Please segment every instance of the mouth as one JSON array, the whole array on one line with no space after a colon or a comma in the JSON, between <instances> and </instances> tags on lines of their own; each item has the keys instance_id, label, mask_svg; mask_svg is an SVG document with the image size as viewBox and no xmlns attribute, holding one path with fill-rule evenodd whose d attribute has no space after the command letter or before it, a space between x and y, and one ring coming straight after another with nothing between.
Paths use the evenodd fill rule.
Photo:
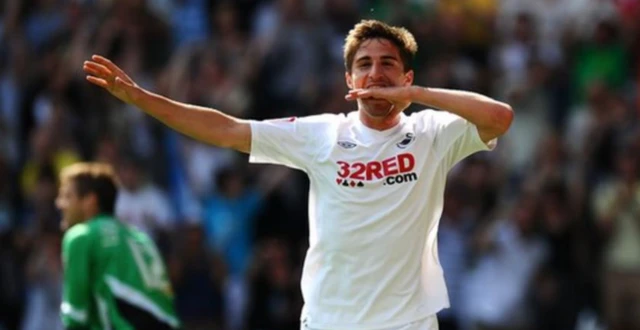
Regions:
<instances>
[{"instance_id":1,"label":"mouth","mask_svg":"<svg viewBox=\"0 0 640 330\"><path fill-rule=\"evenodd\" d=\"M385 84L373 84L366 86L367 89L371 89L384 88L388 86Z\"/></svg>"}]
</instances>

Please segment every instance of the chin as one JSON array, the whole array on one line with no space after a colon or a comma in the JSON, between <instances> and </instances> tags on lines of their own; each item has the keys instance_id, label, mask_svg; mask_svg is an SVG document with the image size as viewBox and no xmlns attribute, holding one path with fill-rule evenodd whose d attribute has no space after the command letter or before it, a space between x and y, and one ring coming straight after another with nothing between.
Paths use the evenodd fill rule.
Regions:
<instances>
[{"instance_id":1,"label":"chin","mask_svg":"<svg viewBox=\"0 0 640 330\"><path fill-rule=\"evenodd\" d=\"M384 101L373 101L373 102L365 105L364 110L370 117L379 118L383 118L387 116L391 110L391 103Z\"/></svg>"},{"instance_id":2,"label":"chin","mask_svg":"<svg viewBox=\"0 0 640 330\"><path fill-rule=\"evenodd\" d=\"M378 111L365 111L369 117L381 119L386 117L388 113L387 111L382 112Z\"/></svg>"},{"instance_id":3,"label":"chin","mask_svg":"<svg viewBox=\"0 0 640 330\"><path fill-rule=\"evenodd\" d=\"M364 109L368 116L375 118L383 118L388 116L390 112L391 108L391 104L389 104L385 106L369 106Z\"/></svg>"},{"instance_id":4,"label":"chin","mask_svg":"<svg viewBox=\"0 0 640 330\"><path fill-rule=\"evenodd\" d=\"M62 231L65 231L69 229L74 225L77 223L66 219L63 219L60 223L60 227Z\"/></svg>"}]
</instances>

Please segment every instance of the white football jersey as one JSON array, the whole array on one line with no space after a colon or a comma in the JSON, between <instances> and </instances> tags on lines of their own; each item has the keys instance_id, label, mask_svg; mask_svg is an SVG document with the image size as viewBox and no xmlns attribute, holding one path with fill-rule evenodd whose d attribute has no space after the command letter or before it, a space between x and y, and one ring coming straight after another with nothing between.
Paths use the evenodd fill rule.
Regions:
<instances>
[{"instance_id":1,"label":"white football jersey","mask_svg":"<svg viewBox=\"0 0 640 330\"><path fill-rule=\"evenodd\" d=\"M437 229L443 206L443 196L447 172L458 161L477 151L490 149L495 143L486 144L482 142L474 125L456 115L446 112L426 110L407 116L403 114L399 125L384 131L373 130L363 125L356 112L345 114L327 114L307 117L251 122L252 140L250 162L281 164L305 171L310 178L309 212L310 245L305 260L301 285L305 304L300 320L312 329L357 330L381 329L405 324L428 317L449 306L447 293L437 251Z\"/></svg>"}]
</instances>

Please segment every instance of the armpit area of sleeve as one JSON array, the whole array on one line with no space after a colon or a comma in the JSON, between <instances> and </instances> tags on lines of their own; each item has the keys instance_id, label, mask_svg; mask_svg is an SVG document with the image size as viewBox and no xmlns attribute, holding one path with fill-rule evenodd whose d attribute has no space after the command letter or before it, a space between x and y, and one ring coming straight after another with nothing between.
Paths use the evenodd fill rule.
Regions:
<instances>
[{"instance_id":1,"label":"armpit area of sleeve","mask_svg":"<svg viewBox=\"0 0 640 330\"><path fill-rule=\"evenodd\" d=\"M473 143L475 147L476 147L478 151L491 151L495 149L497 145L498 141L498 137L491 140L486 143L481 139L477 126L473 124L469 123L467 124L471 126L470 128L472 131L473 139Z\"/></svg>"}]
</instances>

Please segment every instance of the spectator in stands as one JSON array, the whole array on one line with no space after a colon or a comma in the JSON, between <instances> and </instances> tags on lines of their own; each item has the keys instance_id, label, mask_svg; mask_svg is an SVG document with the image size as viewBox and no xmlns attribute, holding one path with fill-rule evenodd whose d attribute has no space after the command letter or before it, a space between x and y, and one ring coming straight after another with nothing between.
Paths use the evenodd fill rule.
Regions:
<instances>
[{"instance_id":1,"label":"spectator in stands","mask_svg":"<svg viewBox=\"0 0 640 330\"><path fill-rule=\"evenodd\" d=\"M243 167L236 165L236 167L229 167L219 172L216 177L217 187L216 192L206 197L204 202L203 227L206 237L207 244L211 252L222 256L228 269L228 277L225 286L225 292L228 320L233 328L239 327L243 316L247 298L246 281L246 274L253 250L252 238L255 233L255 224L254 220L263 206L266 199L281 183L288 171L278 168L263 172L254 185L247 182L247 173Z\"/></svg>"},{"instance_id":2,"label":"spectator in stands","mask_svg":"<svg viewBox=\"0 0 640 330\"><path fill-rule=\"evenodd\" d=\"M302 298L298 289L298 284L294 276L288 248L282 241L275 239L268 239L258 250L251 278L251 300L246 318L249 324L249 329L280 330L294 330L299 329L299 316L297 312L302 306Z\"/></svg>"},{"instance_id":3,"label":"spectator in stands","mask_svg":"<svg viewBox=\"0 0 640 330\"><path fill-rule=\"evenodd\" d=\"M213 253L207 248L202 229L198 226L191 225L179 231L180 235L176 240L174 248L169 259L168 266L172 283L174 287L176 296L176 308L184 324L185 329L202 330L209 329L216 330L223 329L224 321L224 301L222 289L223 282L226 275L226 268L220 257Z\"/></svg>"},{"instance_id":4,"label":"spectator in stands","mask_svg":"<svg viewBox=\"0 0 640 330\"><path fill-rule=\"evenodd\" d=\"M604 182L599 186L593 196L593 202L598 225L606 240L606 246L604 251L603 288L605 312L609 323L614 329L636 328L640 327L640 252L640 196L640 187L638 150L629 148L620 148L617 154L615 175Z\"/></svg>"},{"instance_id":5,"label":"spectator in stands","mask_svg":"<svg viewBox=\"0 0 640 330\"><path fill-rule=\"evenodd\" d=\"M468 200L465 188L461 183L454 181L449 183L445 191L445 195L443 212L438 233L438 251L441 263L445 276L445 280L450 301L451 307L438 313L439 329L444 330L459 330L460 306L462 305L464 280L471 265L471 239L474 228L477 224L476 214L470 208L465 206Z\"/></svg>"},{"instance_id":6,"label":"spectator in stands","mask_svg":"<svg viewBox=\"0 0 640 330\"><path fill-rule=\"evenodd\" d=\"M59 314L59 304L62 298L62 264L60 256L61 246L61 235L57 228L49 228L49 229L43 233L41 238L29 258L26 272L28 284L27 301L23 325L21 330L41 330L45 324L47 329L56 330L62 330L63 326Z\"/></svg>"},{"instance_id":7,"label":"spectator in stands","mask_svg":"<svg viewBox=\"0 0 640 330\"><path fill-rule=\"evenodd\" d=\"M488 330L509 329L521 329L531 322L531 307L529 303L529 288L534 276L544 259L547 252L547 247L538 230L539 216L539 201L536 196L524 194L516 203L510 217L496 222L479 232L478 245L474 250L478 254L473 267L465 281L461 307L463 316L462 321L463 327L473 326Z\"/></svg>"},{"instance_id":8,"label":"spectator in stands","mask_svg":"<svg viewBox=\"0 0 640 330\"><path fill-rule=\"evenodd\" d=\"M175 226L173 212L170 206L168 198L163 190L146 176L145 171L145 167L141 160L130 157L125 157L117 167L117 172L122 184L122 188L118 195L116 203L116 214L119 219L144 231L153 237L157 239L158 235L170 230Z\"/></svg>"}]
</instances>

